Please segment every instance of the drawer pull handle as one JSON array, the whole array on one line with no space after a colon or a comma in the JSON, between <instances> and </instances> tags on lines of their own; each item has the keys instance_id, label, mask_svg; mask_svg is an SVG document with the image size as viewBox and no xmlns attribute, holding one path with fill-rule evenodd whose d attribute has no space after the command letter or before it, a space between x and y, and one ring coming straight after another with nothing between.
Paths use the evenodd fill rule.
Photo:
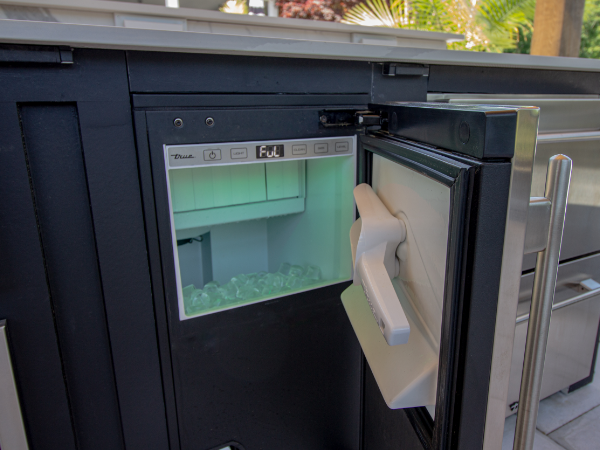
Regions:
<instances>
[{"instance_id":1,"label":"drawer pull handle","mask_svg":"<svg viewBox=\"0 0 600 450\"><path fill-rule=\"evenodd\" d=\"M600 131L590 131L586 132L579 132L559 133L555 133L539 134L537 140L540 143L564 142L585 141L596 140L600 140Z\"/></svg>"},{"instance_id":2,"label":"drawer pull handle","mask_svg":"<svg viewBox=\"0 0 600 450\"><path fill-rule=\"evenodd\" d=\"M571 159L563 155L556 155L550 158L547 172L545 193L544 198L550 202L548 234L546 238L532 246L538 253L533 285L533 290L520 390L518 411L513 450L532 450L536 427L547 340L554 299L558 266L562 240L572 165ZM541 217L545 216L543 207Z\"/></svg>"},{"instance_id":3,"label":"drawer pull handle","mask_svg":"<svg viewBox=\"0 0 600 450\"><path fill-rule=\"evenodd\" d=\"M554 311L586 300L590 298L600 294L600 284L591 279L581 281L580 285L585 289L584 283L591 280L591 281L599 286L571 298L553 304L552 311ZM516 320L517 324L529 320L529 312L518 316Z\"/></svg>"}]
</instances>

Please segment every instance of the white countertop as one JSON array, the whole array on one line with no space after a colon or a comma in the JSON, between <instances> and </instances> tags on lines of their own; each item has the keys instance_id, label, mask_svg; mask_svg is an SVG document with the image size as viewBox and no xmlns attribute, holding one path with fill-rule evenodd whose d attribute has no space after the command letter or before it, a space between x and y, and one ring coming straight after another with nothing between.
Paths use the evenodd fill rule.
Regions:
<instances>
[{"instance_id":1,"label":"white countertop","mask_svg":"<svg viewBox=\"0 0 600 450\"><path fill-rule=\"evenodd\" d=\"M398 62L430 64L498 67L512 67L536 69L586 71L600 72L600 60L577 58L533 56L528 55L502 54L406 47L311 40L289 39L184 31L163 31L99 25L89 25L21 20L0 20L0 43L63 45L71 47L153 51L263 56L344 60L357 60L377 62ZM335 26L356 28L365 33L373 33L374 27L364 27L289 19L256 17L260 20L276 20L296 26L298 22L313 26ZM410 30L376 29L377 32L426 33L418 39L425 37L427 33ZM202 11L198 14L223 14L211 11ZM20 4L27 3L21 0Z\"/></svg>"},{"instance_id":2,"label":"white countertop","mask_svg":"<svg viewBox=\"0 0 600 450\"><path fill-rule=\"evenodd\" d=\"M447 43L464 40L464 35L416 30L381 27L369 27L333 22L223 13L218 11L190 8L173 8L157 5L101 0L0 0L0 19L24 20L87 25L96 25L139 28L161 30L197 32L221 34L331 42L378 44L392 46L445 49Z\"/></svg>"}]
</instances>

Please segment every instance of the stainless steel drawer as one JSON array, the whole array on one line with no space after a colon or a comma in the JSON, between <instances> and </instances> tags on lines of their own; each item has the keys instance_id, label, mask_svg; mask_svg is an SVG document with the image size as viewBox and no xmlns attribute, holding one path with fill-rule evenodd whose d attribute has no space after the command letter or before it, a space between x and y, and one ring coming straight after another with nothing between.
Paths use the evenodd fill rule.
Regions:
<instances>
[{"instance_id":1,"label":"stainless steel drawer","mask_svg":"<svg viewBox=\"0 0 600 450\"><path fill-rule=\"evenodd\" d=\"M590 375L600 319L600 292L590 298L554 311L552 315L548 340L541 395L542 399L570 386ZM558 274L557 287L554 303L556 305L583 294L578 283L591 278L600 281L600 254L560 265ZM512 414L510 406L518 401L528 320L517 324L515 332L506 415ZM529 312L533 276L531 272L522 277L519 300L518 317Z\"/></svg>"},{"instance_id":2,"label":"stainless steel drawer","mask_svg":"<svg viewBox=\"0 0 600 450\"><path fill-rule=\"evenodd\" d=\"M560 259L565 260L595 252L600 252L600 98L596 96L552 96L548 97L528 96L465 94L429 94L428 101L447 101L453 103L482 104L528 105L540 107L540 115L538 143L535 157L531 192L531 196L543 196L548 160L551 156L561 153L571 157L573 164L570 192ZM535 253L524 257L522 270L526 271L535 268Z\"/></svg>"},{"instance_id":3,"label":"stainless steel drawer","mask_svg":"<svg viewBox=\"0 0 600 450\"><path fill-rule=\"evenodd\" d=\"M570 157L573 161L573 165L566 218L560 259L564 260L591 253L600 251L600 135L599 139L552 142L539 140L534 165L531 196L543 196L548 159L555 154L561 153ZM528 270L535 267L535 254L524 256L523 270Z\"/></svg>"}]
</instances>

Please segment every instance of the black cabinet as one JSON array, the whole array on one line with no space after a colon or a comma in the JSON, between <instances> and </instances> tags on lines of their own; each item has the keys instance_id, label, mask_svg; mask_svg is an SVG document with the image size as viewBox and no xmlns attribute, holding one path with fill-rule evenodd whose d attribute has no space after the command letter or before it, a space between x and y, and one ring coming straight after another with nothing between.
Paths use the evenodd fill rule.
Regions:
<instances>
[{"instance_id":1,"label":"black cabinet","mask_svg":"<svg viewBox=\"0 0 600 450\"><path fill-rule=\"evenodd\" d=\"M145 237L132 125L125 57L123 52L74 50L74 64L61 64L61 60L32 64L5 62L0 65L2 132L1 152L2 230L0 317L6 319L10 345L29 443L32 449L89 449L148 448L161 443L166 446L164 418L147 417L148 405L163 404Z\"/></svg>"},{"instance_id":2,"label":"black cabinet","mask_svg":"<svg viewBox=\"0 0 600 450\"><path fill-rule=\"evenodd\" d=\"M311 291L182 321L179 316L163 146L236 141L332 138L338 137L358 139L367 132L340 118L385 101L426 101L427 91L498 93L598 94L597 74L541 71L490 68L430 66L428 76L384 75L382 63L215 55L3 46L0 75L0 319L6 319L12 357L30 448L37 449L130 449L213 450L230 444L241 449L418 449L429 442L457 442L458 435L432 441L433 425L424 411L388 410L339 299L348 281ZM469 421L481 429L489 368L468 359L467 353L454 353L450 383L456 402L446 404L453 428L443 432L467 431ZM508 176L508 154L483 163L420 143L413 152L430 153L472 166L470 205L479 205L479 195L504 195ZM463 336L454 328L457 348L487 356L495 316L488 315L496 303L473 303L466 296L458 319L466 326ZM464 214L472 219L468 245L476 246L485 227L477 229L478 214L502 222L496 211L475 208ZM362 145L355 169L356 182L368 182L372 162ZM487 278L473 273L474 256L462 263L474 293ZM462 448L478 448L479 437L461 437ZM487 180L490 164L503 170L494 182ZM473 321L478 314L487 317L482 331ZM469 392L478 395L477 408L470 408ZM322 115L339 119L337 127L321 120ZM482 366L485 371L480 380L475 375Z\"/></svg>"}]
</instances>

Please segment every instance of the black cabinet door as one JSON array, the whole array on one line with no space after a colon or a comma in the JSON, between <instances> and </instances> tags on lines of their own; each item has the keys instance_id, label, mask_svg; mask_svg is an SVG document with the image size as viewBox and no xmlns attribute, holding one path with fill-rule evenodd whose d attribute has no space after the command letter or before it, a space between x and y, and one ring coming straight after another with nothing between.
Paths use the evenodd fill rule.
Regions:
<instances>
[{"instance_id":1,"label":"black cabinet door","mask_svg":"<svg viewBox=\"0 0 600 450\"><path fill-rule=\"evenodd\" d=\"M50 295L42 248L40 244L39 226L33 202L28 161L22 139L18 109L15 102L1 102L0 108L0 226L0 318L5 319L13 367L30 448L35 449L76 449L54 320L54 313Z\"/></svg>"},{"instance_id":2,"label":"black cabinet door","mask_svg":"<svg viewBox=\"0 0 600 450\"><path fill-rule=\"evenodd\" d=\"M2 279L0 293L0 319L6 319L15 372L31 449L117 449L128 448L163 449L168 447L147 254L124 51L73 50L72 64L48 61L29 64L18 62L0 64L0 136L1 190L0 255ZM34 47L31 53L45 49Z\"/></svg>"}]
</instances>

